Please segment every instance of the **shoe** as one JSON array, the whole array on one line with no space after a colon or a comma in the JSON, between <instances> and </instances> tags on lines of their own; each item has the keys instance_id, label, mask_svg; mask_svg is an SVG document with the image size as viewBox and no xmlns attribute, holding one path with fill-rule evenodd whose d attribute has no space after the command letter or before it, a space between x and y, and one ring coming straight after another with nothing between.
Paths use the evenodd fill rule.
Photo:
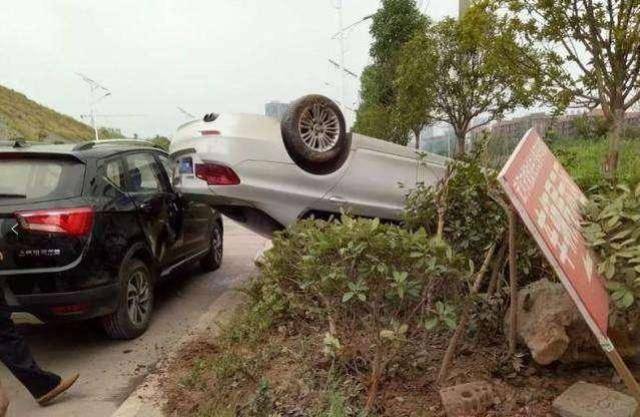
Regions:
<instances>
[{"instance_id":1,"label":"shoe","mask_svg":"<svg viewBox=\"0 0 640 417\"><path fill-rule=\"evenodd\" d=\"M57 386L47 393L41 397L37 399L38 405L44 406L50 403L54 399L71 387L75 383L79 377L79 373L77 373L71 377L61 381Z\"/></svg>"}]
</instances>

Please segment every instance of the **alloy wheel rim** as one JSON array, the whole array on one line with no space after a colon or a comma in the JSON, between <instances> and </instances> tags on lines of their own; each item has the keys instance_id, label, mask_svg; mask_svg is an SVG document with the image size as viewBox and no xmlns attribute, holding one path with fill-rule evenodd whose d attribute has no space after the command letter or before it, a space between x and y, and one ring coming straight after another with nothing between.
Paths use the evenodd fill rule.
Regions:
<instances>
[{"instance_id":1,"label":"alloy wheel rim","mask_svg":"<svg viewBox=\"0 0 640 417\"><path fill-rule=\"evenodd\" d=\"M340 120L337 113L330 107L316 103L304 110L298 124L298 129L302 140L306 147L314 151L322 152L331 149L337 145L341 131Z\"/></svg>"},{"instance_id":2,"label":"alloy wheel rim","mask_svg":"<svg viewBox=\"0 0 640 417\"><path fill-rule=\"evenodd\" d=\"M129 318L133 324L139 326L146 322L149 316L151 308L151 289L146 274L141 271L135 271L129 279L127 287L127 307Z\"/></svg>"}]
</instances>

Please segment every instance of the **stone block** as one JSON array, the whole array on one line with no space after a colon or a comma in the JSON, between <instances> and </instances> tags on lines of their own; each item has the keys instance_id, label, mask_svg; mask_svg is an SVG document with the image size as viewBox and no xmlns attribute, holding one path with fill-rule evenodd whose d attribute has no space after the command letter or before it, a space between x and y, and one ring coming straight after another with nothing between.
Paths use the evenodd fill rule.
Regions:
<instances>
[{"instance_id":1,"label":"stone block","mask_svg":"<svg viewBox=\"0 0 640 417\"><path fill-rule=\"evenodd\" d=\"M447 417L458 417L474 415L485 412L493 403L493 389L490 383L481 381L468 383L454 386L440 390L440 395Z\"/></svg>"},{"instance_id":2,"label":"stone block","mask_svg":"<svg viewBox=\"0 0 640 417\"><path fill-rule=\"evenodd\" d=\"M562 417L634 417L638 405L635 399L627 395L599 385L582 382L577 382L569 388L557 398L553 401L553 410Z\"/></svg>"}]
</instances>

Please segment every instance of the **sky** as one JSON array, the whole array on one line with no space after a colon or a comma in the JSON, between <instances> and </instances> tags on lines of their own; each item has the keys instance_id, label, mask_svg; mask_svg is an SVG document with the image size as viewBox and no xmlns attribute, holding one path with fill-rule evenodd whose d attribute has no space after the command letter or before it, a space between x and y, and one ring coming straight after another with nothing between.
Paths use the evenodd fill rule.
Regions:
<instances>
[{"instance_id":1,"label":"sky","mask_svg":"<svg viewBox=\"0 0 640 417\"><path fill-rule=\"evenodd\" d=\"M340 101L340 73L327 60L338 60L339 43L331 38L339 30L336 0L4 0L0 23L0 84L23 93L35 101L76 118L89 114L89 88L76 73L82 73L108 88L112 93L95 105L99 124L119 128L129 136L170 135L178 125L189 119L176 108L180 106L197 117L210 112L264 113L264 104L270 100L289 101L308 93L320 93ZM369 62L369 20L349 30L346 40L345 66L358 75ZM343 0L344 27L376 11L380 5L379 0ZM416 0L420 8L434 19L457 14L458 0ZM357 107L358 80L350 79L347 84L347 106Z\"/></svg>"}]
</instances>

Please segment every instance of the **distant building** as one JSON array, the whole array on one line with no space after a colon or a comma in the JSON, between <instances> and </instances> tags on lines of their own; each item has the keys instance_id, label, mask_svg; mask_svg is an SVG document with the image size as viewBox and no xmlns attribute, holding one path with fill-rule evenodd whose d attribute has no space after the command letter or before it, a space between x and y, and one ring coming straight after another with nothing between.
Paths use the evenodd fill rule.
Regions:
<instances>
[{"instance_id":1,"label":"distant building","mask_svg":"<svg viewBox=\"0 0 640 417\"><path fill-rule=\"evenodd\" d=\"M289 103L287 103L276 101L270 101L265 104L265 116L272 117L281 120L287 110L289 106Z\"/></svg>"},{"instance_id":2,"label":"distant building","mask_svg":"<svg viewBox=\"0 0 640 417\"><path fill-rule=\"evenodd\" d=\"M543 135L546 135L552 131L556 137L567 138L573 138L579 136L576 121L581 118L595 118L602 117L602 110L595 110L588 113L563 115L555 117L542 113L534 113L521 117L505 120L496 121L491 127L471 133L472 140L486 133L490 133L493 137L512 138L521 138L529 129L534 128ZM640 128L640 112L626 112L626 127Z\"/></svg>"}]
</instances>

